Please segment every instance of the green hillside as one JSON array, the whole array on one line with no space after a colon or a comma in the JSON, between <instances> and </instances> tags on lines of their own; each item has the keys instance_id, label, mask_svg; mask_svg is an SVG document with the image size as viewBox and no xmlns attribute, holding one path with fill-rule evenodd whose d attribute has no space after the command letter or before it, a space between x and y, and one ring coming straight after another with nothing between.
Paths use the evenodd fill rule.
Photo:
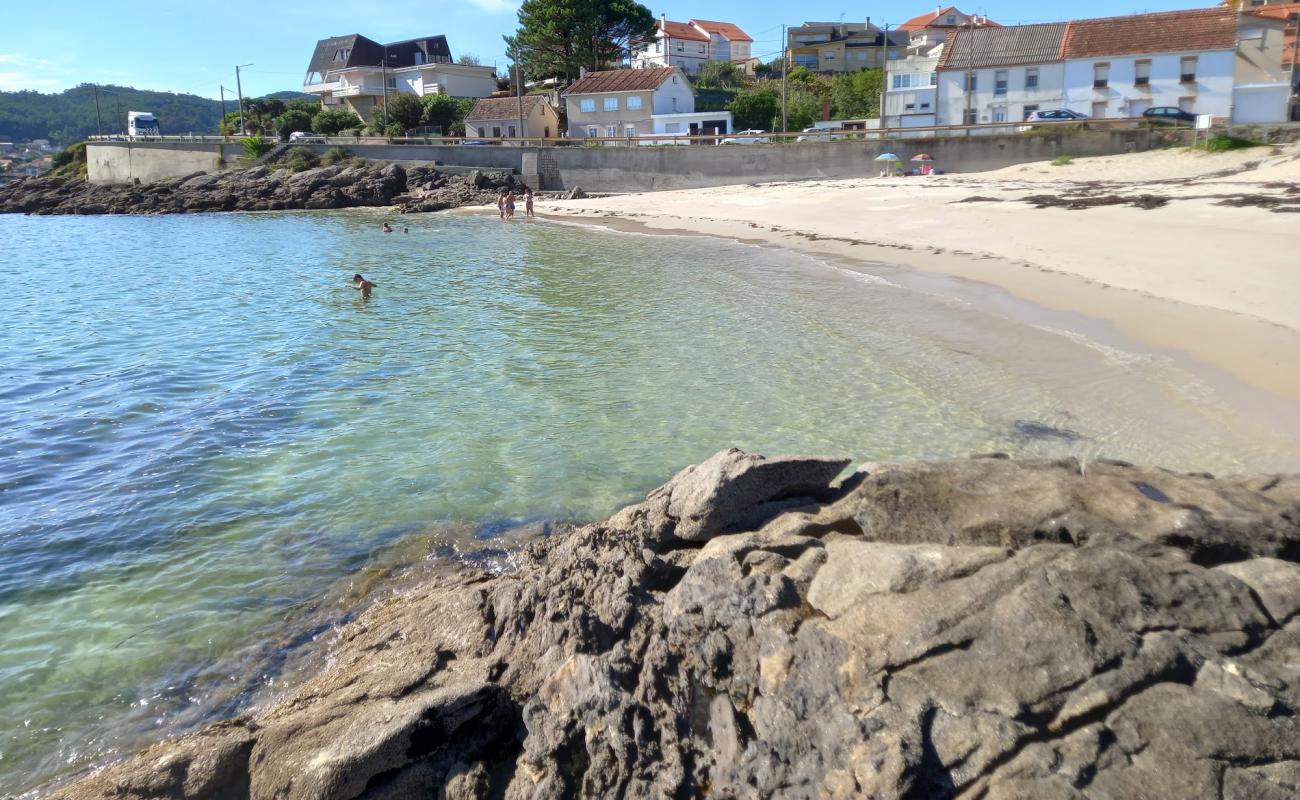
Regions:
<instances>
[{"instance_id":1,"label":"green hillside","mask_svg":"<svg viewBox=\"0 0 1300 800\"><path fill-rule=\"evenodd\" d=\"M0 92L0 136L18 140L48 138L60 146L79 141L97 132L97 125L94 88L88 83L57 94L44 94L32 91ZM99 112L103 133L124 133L128 111L148 111L159 117L163 134L215 134L221 115L220 101L194 95L142 90L109 85L99 87ZM285 100L310 96L287 91L272 95ZM237 107L234 98L227 98L227 111Z\"/></svg>"}]
</instances>

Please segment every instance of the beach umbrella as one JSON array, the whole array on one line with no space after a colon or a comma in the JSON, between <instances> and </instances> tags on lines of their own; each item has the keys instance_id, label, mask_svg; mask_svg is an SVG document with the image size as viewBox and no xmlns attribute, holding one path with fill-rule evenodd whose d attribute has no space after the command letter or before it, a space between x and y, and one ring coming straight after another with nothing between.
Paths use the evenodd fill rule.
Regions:
<instances>
[{"instance_id":1,"label":"beach umbrella","mask_svg":"<svg viewBox=\"0 0 1300 800\"><path fill-rule=\"evenodd\" d=\"M928 154L923 153L915 155L910 160L916 162L930 161L935 160Z\"/></svg>"},{"instance_id":2,"label":"beach umbrella","mask_svg":"<svg viewBox=\"0 0 1300 800\"><path fill-rule=\"evenodd\" d=\"M876 161L891 161L900 162L901 160L898 156L892 153L884 153L873 159Z\"/></svg>"}]
</instances>

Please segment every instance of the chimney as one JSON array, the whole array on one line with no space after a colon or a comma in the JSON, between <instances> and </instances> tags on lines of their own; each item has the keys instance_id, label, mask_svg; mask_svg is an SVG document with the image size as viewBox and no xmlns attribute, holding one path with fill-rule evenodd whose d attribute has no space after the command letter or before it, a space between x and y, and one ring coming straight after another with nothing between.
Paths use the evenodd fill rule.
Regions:
<instances>
[{"instance_id":1,"label":"chimney","mask_svg":"<svg viewBox=\"0 0 1300 800\"><path fill-rule=\"evenodd\" d=\"M588 71L585 66L580 66L580 79L586 77Z\"/></svg>"}]
</instances>

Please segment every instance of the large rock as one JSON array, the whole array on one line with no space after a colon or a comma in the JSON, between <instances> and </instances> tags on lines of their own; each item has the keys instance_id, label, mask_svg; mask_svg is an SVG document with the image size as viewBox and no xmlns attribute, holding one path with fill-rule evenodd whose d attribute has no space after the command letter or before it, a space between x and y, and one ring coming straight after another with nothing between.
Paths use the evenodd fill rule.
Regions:
<instances>
[{"instance_id":1,"label":"large rock","mask_svg":"<svg viewBox=\"0 0 1300 800\"><path fill-rule=\"evenodd\" d=\"M730 797L941 798L1295 797L1300 781L1300 565L1300 480L1295 476L1218 479L1113 464L987 459L870 467L836 484L843 459L765 459L732 449L688 469L604 523L562 530L524 547L511 573L492 575L464 563L432 561L416 587L379 603L338 632L326 669L257 719L242 719L163 745L52 794L64 798Z\"/></svg>"}]
</instances>

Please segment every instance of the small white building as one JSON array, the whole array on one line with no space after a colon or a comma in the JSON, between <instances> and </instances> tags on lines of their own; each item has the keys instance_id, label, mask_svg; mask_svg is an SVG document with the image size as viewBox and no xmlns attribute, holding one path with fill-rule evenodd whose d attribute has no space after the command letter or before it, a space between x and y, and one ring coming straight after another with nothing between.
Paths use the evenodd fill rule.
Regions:
<instances>
[{"instance_id":1,"label":"small white building","mask_svg":"<svg viewBox=\"0 0 1300 800\"><path fill-rule=\"evenodd\" d=\"M923 127L937 125L938 89L938 66L942 55L943 45L938 45L923 53L911 52L906 58L888 62L884 100L883 127L890 128Z\"/></svg>"},{"instance_id":2,"label":"small white building","mask_svg":"<svg viewBox=\"0 0 1300 800\"><path fill-rule=\"evenodd\" d=\"M1193 114L1207 114L1239 124L1280 122L1286 120L1289 80L1282 68L1285 22L1221 7L1071 22L1063 48L1065 106L1093 118L1137 117L1153 106L1176 106Z\"/></svg>"},{"instance_id":3,"label":"small white building","mask_svg":"<svg viewBox=\"0 0 1300 800\"><path fill-rule=\"evenodd\" d=\"M586 73L563 93L571 138L630 138L668 132L664 126L674 121L685 122L688 132L693 121L677 115L694 115L695 91L679 67L661 67L649 69L612 70ZM730 117L724 112L715 112L716 118ZM700 121L694 121L698 130Z\"/></svg>"}]
</instances>

